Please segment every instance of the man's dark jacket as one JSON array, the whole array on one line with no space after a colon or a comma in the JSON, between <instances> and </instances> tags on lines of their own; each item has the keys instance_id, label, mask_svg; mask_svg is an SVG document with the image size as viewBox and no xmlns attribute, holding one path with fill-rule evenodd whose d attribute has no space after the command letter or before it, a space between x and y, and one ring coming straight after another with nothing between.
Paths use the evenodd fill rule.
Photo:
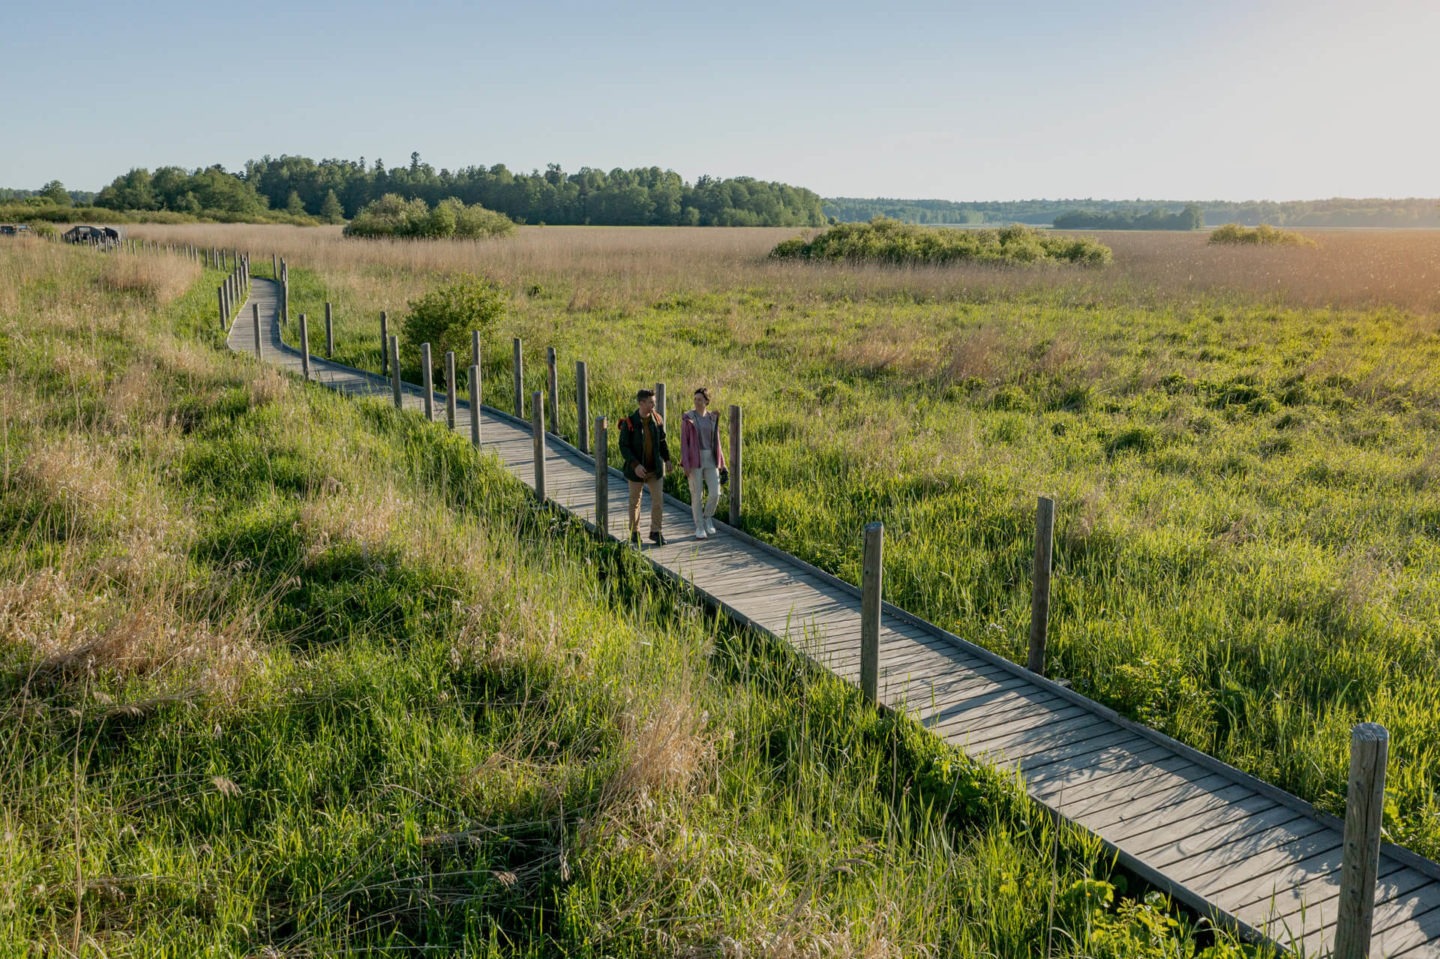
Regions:
<instances>
[{"instance_id":1,"label":"man's dark jacket","mask_svg":"<svg viewBox=\"0 0 1440 959\"><path fill-rule=\"evenodd\" d=\"M663 423L657 414L651 413L650 424L654 431L653 443L653 454L650 462L644 461L644 431L647 425L637 409L619 422L619 442L624 461L623 472L628 481L643 482L634 472L636 464L644 465L650 477L659 475L660 461L669 463L670 457Z\"/></svg>"}]
</instances>

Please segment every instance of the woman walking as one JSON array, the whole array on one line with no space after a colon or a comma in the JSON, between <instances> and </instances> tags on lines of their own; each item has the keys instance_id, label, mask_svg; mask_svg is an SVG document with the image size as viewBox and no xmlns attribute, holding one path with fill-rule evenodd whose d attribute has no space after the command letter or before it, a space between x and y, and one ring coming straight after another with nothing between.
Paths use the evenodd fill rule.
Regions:
<instances>
[{"instance_id":1,"label":"woman walking","mask_svg":"<svg viewBox=\"0 0 1440 959\"><path fill-rule=\"evenodd\" d=\"M681 465L686 474L689 484L696 539L702 540L716 533L713 517L719 500L719 471L725 468L725 459L719 443L718 414L709 409L711 398L709 390L703 386L693 393L694 408L682 415L681 446ZM702 495L702 485L707 495Z\"/></svg>"}]
</instances>

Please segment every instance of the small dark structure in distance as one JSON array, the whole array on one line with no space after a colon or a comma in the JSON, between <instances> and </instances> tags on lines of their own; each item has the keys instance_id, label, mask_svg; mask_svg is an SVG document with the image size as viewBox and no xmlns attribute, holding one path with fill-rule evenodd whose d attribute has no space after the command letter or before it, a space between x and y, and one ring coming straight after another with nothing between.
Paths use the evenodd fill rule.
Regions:
<instances>
[{"instance_id":1,"label":"small dark structure in distance","mask_svg":"<svg viewBox=\"0 0 1440 959\"><path fill-rule=\"evenodd\" d=\"M98 245L105 245L118 243L120 236L119 231L111 227L100 227L85 225L77 225L64 233L61 238L68 243L86 243Z\"/></svg>"}]
</instances>

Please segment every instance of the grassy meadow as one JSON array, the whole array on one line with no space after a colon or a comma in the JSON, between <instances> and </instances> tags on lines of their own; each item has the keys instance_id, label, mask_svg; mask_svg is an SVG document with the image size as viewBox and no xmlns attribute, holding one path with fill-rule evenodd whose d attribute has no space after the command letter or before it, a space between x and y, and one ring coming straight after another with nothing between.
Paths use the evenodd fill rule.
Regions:
<instances>
[{"instance_id":1,"label":"grassy meadow","mask_svg":"<svg viewBox=\"0 0 1440 959\"><path fill-rule=\"evenodd\" d=\"M100 253L30 240L0 245L0 470L0 957L417 955L906 956L1239 956L1151 897L1122 898L1094 844L1037 816L1014 785L970 764L903 719L867 710L853 691L806 668L784 649L729 627L661 585L628 548L598 545L458 438L376 402L350 402L223 351L212 318L216 273L180 257ZM409 294L434 279L391 265L296 263L295 277L350 309ZM756 479L755 524L786 543L783 473L801 460L778 436L793 397L763 415L754 393ZM535 294L517 290L516 327L534 339L551 324L575 338L625 321L569 302L577 293L545 273ZM656 331L657 359L681 363L684 340L657 332L684 317L728 310L731 294L716 289L700 307L632 307ZM880 401L888 374L861 373L838 403L853 417ZM605 344L607 404L628 387L619 336ZM803 323L776 318L778 343L815 350ZM750 372L735 367L722 395L744 396ZM850 545L839 533L826 561L844 569ZM347 327L343 348L363 362L361 337ZM921 496L888 504L897 525ZM768 335L735 350L740 357L764 353Z\"/></svg>"},{"instance_id":2,"label":"grassy meadow","mask_svg":"<svg viewBox=\"0 0 1440 959\"><path fill-rule=\"evenodd\" d=\"M1095 698L1338 813L1342 808L1351 724L1380 721L1393 735L1385 825L1390 838L1431 856L1440 855L1440 756L1433 745L1440 698L1440 264L1440 233L1416 231L1311 231L1314 247L1232 247L1207 244L1205 234L1106 233L1115 261L1102 269L985 267L897 268L767 261L768 250L795 231L528 228L498 243L355 243L330 230L146 228L146 235L245 248L290 258L295 310L321 316L325 299L335 303L339 359L378 369L378 311L400 318L408 300L452 276L474 271L496 279L512 294L511 317L488 336L485 373L495 404L508 409L510 337L526 340L527 391L543 388L543 348L555 345L562 365L562 430L573 434L573 360L589 361L593 411L620 415L637 385L666 380L673 413L701 383L746 411L746 529L855 582L864 522L885 521L887 598L1008 656L1023 662L1035 497L1054 494L1058 511L1051 637L1052 670ZM417 345L407 345L405 365L415 377Z\"/></svg>"}]
</instances>

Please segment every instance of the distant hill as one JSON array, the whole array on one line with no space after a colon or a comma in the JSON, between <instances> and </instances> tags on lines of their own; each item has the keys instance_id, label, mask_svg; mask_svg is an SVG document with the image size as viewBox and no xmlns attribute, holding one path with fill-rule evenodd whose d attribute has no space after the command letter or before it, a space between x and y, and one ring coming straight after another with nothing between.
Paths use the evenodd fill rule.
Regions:
<instances>
[{"instance_id":1,"label":"distant hill","mask_svg":"<svg viewBox=\"0 0 1440 959\"><path fill-rule=\"evenodd\" d=\"M1047 199L975 202L878 198L825 198L822 207L824 214L841 222L866 222L879 215L910 223L940 225L1020 224L1053 226L1058 218L1080 214L1141 222L1157 210L1172 214L1192 205L1200 207L1204 225L1213 226L1231 222L1251 226L1263 224L1292 227L1440 227L1440 198L1386 199L1340 198L1304 201L1240 201Z\"/></svg>"}]
</instances>

